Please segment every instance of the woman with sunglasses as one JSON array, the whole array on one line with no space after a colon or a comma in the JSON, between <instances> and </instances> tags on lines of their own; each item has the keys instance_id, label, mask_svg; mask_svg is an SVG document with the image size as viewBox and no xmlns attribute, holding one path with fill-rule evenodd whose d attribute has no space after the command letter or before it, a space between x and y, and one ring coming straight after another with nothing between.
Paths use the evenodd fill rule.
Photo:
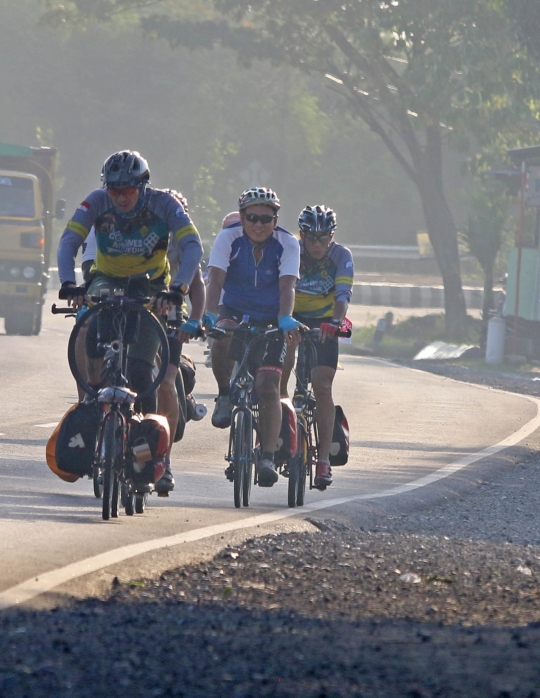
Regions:
<instances>
[{"instance_id":1,"label":"woman with sunglasses","mask_svg":"<svg viewBox=\"0 0 540 698\"><path fill-rule=\"evenodd\" d=\"M354 271L352 255L349 249L333 241L337 221L335 211L324 206L306 206L299 215L300 243L300 277L296 284L294 317L307 327L320 329L316 344L317 364L312 373L312 382L317 404L316 417L319 440L318 449L318 460L316 467L315 486L323 489L332 483L329 455L332 439L335 415L335 407L332 395L332 386L338 363L338 342L337 333L346 314L352 293ZM287 383L294 364L294 348L290 347L284 363L282 378L282 395L287 396Z\"/></svg>"},{"instance_id":2,"label":"woman with sunglasses","mask_svg":"<svg viewBox=\"0 0 540 698\"><path fill-rule=\"evenodd\" d=\"M274 464L274 453L277 446L281 424L280 377L287 344L299 340L298 322L292 317L295 284L298 278L299 260L299 243L292 234L277 226L280 201L270 188L254 187L243 192L239 200L240 221L226 227L218 233L208 261L209 279L207 291L207 312L202 322L210 329L217 323L222 329L233 329L248 315L251 326L278 326L283 332L268 340L262 360L256 372L255 385L259 401L262 456L257 464L258 484L269 488L279 479ZM213 343L211 353L212 367L219 391L211 423L218 428L227 428L231 425L232 405L229 393L229 385L234 363L229 357L230 337Z\"/></svg>"}]
</instances>

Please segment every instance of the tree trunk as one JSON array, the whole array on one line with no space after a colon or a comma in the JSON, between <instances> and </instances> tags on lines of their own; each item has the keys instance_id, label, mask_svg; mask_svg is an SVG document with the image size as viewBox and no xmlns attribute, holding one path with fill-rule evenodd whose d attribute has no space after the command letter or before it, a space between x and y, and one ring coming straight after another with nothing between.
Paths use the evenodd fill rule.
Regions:
<instances>
[{"instance_id":1,"label":"tree trunk","mask_svg":"<svg viewBox=\"0 0 540 698\"><path fill-rule=\"evenodd\" d=\"M467 323L467 314L461 279L457 241L457 234L452 216L445 201L433 191L434 187L427 182L419 187L428 233L442 277L444 288L446 334L450 337L458 339L465 332Z\"/></svg>"},{"instance_id":2,"label":"tree trunk","mask_svg":"<svg viewBox=\"0 0 540 698\"><path fill-rule=\"evenodd\" d=\"M444 288L446 334L451 338L458 339L465 333L467 326L467 311L462 287L457 232L453 217L445 198L442 181L442 140L438 129L428 129L427 144L422 150L421 158L416 152L415 165L417 176L417 185L421 199L428 233L442 277Z\"/></svg>"}]
</instances>

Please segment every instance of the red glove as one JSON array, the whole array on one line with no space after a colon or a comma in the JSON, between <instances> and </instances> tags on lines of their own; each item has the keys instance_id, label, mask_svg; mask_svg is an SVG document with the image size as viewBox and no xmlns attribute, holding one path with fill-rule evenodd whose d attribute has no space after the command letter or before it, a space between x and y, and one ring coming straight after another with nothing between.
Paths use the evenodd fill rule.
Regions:
<instances>
[{"instance_id":1,"label":"red glove","mask_svg":"<svg viewBox=\"0 0 540 698\"><path fill-rule=\"evenodd\" d=\"M329 336L335 336L340 330L341 324L340 320L333 319L329 321L321 323L319 330Z\"/></svg>"}]
</instances>

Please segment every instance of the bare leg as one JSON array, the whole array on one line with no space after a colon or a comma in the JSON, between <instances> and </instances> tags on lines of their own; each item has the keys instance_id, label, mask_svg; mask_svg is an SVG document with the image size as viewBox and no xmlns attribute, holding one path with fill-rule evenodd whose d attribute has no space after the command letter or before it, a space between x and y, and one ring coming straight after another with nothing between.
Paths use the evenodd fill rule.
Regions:
<instances>
[{"instance_id":1,"label":"bare leg","mask_svg":"<svg viewBox=\"0 0 540 698\"><path fill-rule=\"evenodd\" d=\"M263 367L258 370L255 385L259 399L260 421L260 434L262 450L274 453L277 448L281 425L282 411L280 401L279 389L280 379L280 372L274 370L267 370Z\"/></svg>"},{"instance_id":2,"label":"bare leg","mask_svg":"<svg viewBox=\"0 0 540 698\"><path fill-rule=\"evenodd\" d=\"M160 385L158 391L158 413L166 418L169 424L170 434L170 441L167 456L170 457L179 418L179 407L178 398L175 381L178 367L169 363L164 379Z\"/></svg>"},{"instance_id":3,"label":"bare leg","mask_svg":"<svg viewBox=\"0 0 540 698\"><path fill-rule=\"evenodd\" d=\"M316 400L316 420L319 439L319 451L318 456L319 460L328 461L330 448L332 441L333 429L335 417L335 407L332 396L332 385L336 371L332 368L325 366L316 366L312 372L312 380L314 392Z\"/></svg>"},{"instance_id":4,"label":"bare leg","mask_svg":"<svg viewBox=\"0 0 540 698\"><path fill-rule=\"evenodd\" d=\"M281 397L288 398L288 384L291 373L294 366L295 354L295 346L290 345L287 347L287 351L283 366L281 379L280 386L280 393Z\"/></svg>"},{"instance_id":5,"label":"bare leg","mask_svg":"<svg viewBox=\"0 0 540 698\"><path fill-rule=\"evenodd\" d=\"M231 341L231 338L228 336L223 339L216 340L212 342L211 354L212 362L212 369L219 389L228 388L234 365L234 360L228 358L228 354ZM223 320L219 322L218 327L224 329L232 329L238 326L233 320Z\"/></svg>"}]
</instances>

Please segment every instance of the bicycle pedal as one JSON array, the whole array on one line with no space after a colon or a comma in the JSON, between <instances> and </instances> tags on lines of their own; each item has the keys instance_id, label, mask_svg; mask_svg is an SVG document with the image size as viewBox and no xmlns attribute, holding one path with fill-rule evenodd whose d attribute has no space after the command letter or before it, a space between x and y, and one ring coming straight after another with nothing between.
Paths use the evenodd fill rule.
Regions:
<instances>
[{"instance_id":1,"label":"bicycle pedal","mask_svg":"<svg viewBox=\"0 0 540 698\"><path fill-rule=\"evenodd\" d=\"M169 497L169 492L158 492L157 495L159 497Z\"/></svg>"}]
</instances>

